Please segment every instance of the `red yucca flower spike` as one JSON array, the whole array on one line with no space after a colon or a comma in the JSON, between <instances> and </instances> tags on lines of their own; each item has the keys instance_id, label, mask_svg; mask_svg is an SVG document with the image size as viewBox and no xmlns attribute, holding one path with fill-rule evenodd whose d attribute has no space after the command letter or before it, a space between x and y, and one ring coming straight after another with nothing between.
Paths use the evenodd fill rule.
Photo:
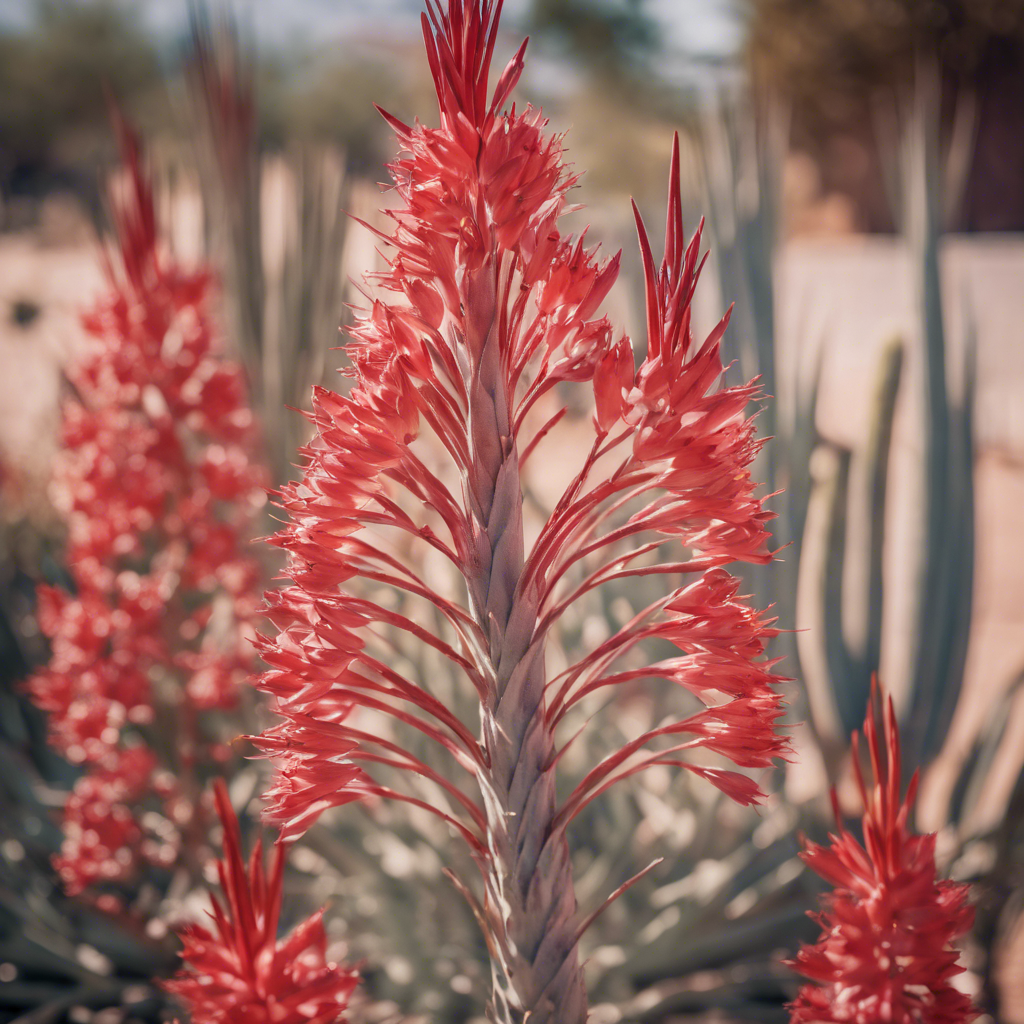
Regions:
<instances>
[{"instance_id":1,"label":"red yucca flower spike","mask_svg":"<svg viewBox=\"0 0 1024 1024\"><path fill-rule=\"evenodd\" d=\"M247 869L241 853L241 832L222 779L215 782L215 800L224 832L224 857L216 866L225 905L211 894L213 928L191 925L180 932L183 945L182 958L187 968L162 985L189 1008L192 1024L334 1024L341 1021L359 976L355 970L328 962L321 910L278 942L277 933L281 909L285 846L275 846L269 873L264 870L262 839L255 843Z\"/></svg>"},{"instance_id":2,"label":"red yucca flower spike","mask_svg":"<svg viewBox=\"0 0 1024 1024\"><path fill-rule=\"evenodd\" d=\"M220 356L208 311L209 272L183 269L160 245L151 184L135 132L114 112L122 157L122 187L110 196L116 243L106 258L107 291L84 319L87 344L67 373L72 390L63 405L63 448L54 472L54 500L68 520L67 563L74 590L39 587L39 623L51 646L51 661L27 684L34 701L49 713L51 741L64 757L86 769L65 808L65 843L57 865L68 892L129 881L145 861L172 868L185 840L172 823L190 820L200 771L223 762L228 750L202 727L199 714L233 707L252 662L250 623L258 605L259 565L243 548L256 510L265 502L265 473L253 456L259 441L240 366ZM178 730L168 742L147 746L146 739L159 710L162 727ZM160 830L141 829L141 803L164 811ZM108 891L103 904L112 908L118 900ZM175 760L159 761L156 748Z\"/></svg>"},{"instance_id":3,"label":"red yucca flower spike","mask_svg":"<svg viewBox=\"0 0 1024 1024\"><path fill-rule=\"evenodd\" d=\"M919 779L916 771L904 799L900 801L900 742L891 699L885 701L883 725L887 758L883 762L876 722L877 688L873 690L864 728L875 782L869 791L860 770L858 736L854 733L852 762L863 805L863 845L844 829L834 792L838 831L827 848L808 842L801 858L837 890L824 898L824 910L815 916L824 931L817 945L804 947L790 966L820 984L804 987L791 1007L793 1024L965 1024L979 1016L968 996L951 985L950 978L962 972L953 943L970 929L974 915L968 901L969 885L936 879L935 835L914 835L907 829Z\"/></svg>"},{"instance_id":4,"label":"red yucca flower spike","mask_svg":"<svg viewBox=\"0 0 1024 1024\"><path fill-rule=\"evenodd\" d=\"M423 34L440 106L441 127L409 126L384 113L405 152L390 168L398 197L391 233L378 233L390 256L349 345L354 385L346 398L317 388L311 414L317 430L302 482L281 492L291 522L276 540L288 553L289 586L268 596L279 634L261 645L270 670L261 681L283 721L258 740L279 768L270 811L286 839L301 833L322 810L367 796L388 796L438 814L464 837L481 868L482 890L461 881L487 931L495 976L493 1016L503 1022L582 1024L588 1011L576 943L589 918L577 912L566 829L581 809L615 782L652 765L670 765L700 776L744 804L763 798L749 775L689 759L704 752L749 769L767 769L788 747L773 729L782 708L764 643L777 632L737 594L738 582L722 566L737 559L768 562L766 520L748 469L759 447L745 412L756 387L720 388L723 321L701 345L690 336L690 304L699 271L700 230L687 245L682 228L677 146L671 175L666 257L658 269L638 216L647 285L648 352L637 373L630 343L596 312L616 278L619 257L605 261L557 227L574 179L562 163L562 141L535 110L502 109L522 70L521 46L487 96L500 4L490 0L449 0L446 9L428 2ZM556 775L571 738L562 734L581 703L647 677L672 679L706 705L700 712L646 732L598 764L565 794L556 793ZM524 540L521 469L568 410L557 403L556 384L589 382L597 399L592 446L529 548ZM563 613L605 584L657 573L689 581L648 606L602 644L557 675L546 671L545 646ZM479 699L480 713L465 721L434 694L430 680L394 663L385 637L395 629L434 649L460 671ZM430 739L452 764L442 772L403 749L392 730L363 724L383 714ZM460 583L446 587L443 572L418 573L408 555L417 551L450 564ZM655 662L644 654L654 642L676 652ZM399 598L371 600L384 584ZM665 556L672 540L684 551Z\"/></svg>"}]
</instances>

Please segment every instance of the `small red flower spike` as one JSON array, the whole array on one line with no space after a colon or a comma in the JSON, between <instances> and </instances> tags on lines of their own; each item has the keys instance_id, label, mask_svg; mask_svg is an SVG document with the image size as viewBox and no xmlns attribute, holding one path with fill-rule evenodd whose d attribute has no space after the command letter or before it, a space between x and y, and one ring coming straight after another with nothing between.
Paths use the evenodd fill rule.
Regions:
<instances>
[{"instance_id":1,"label":"small red flower spike","mask_svg":"<svg viewBox=\"0 0 1024 1024\"><path fill-rule=\"evenodd\" d=\"M801 858L836 889L823 898L823 912L812 916L822 925L823 934L817 945L804 947L788 965L819 984L804 987L791 1007L791 1024L965 1024L979 1016L968 996L951 985L950 978L962 972L953 943L968 931L973 921L968 885L936 878L935 835L913 835L907 826L918 786L916 772L903 800L899 800L901 772L899 738L891 698L884 702L883 732L886 755L884 762L876 723L877 685L863 726L875 781L869 790L860 771L857 733L853 738L853 766L863 805L863 845L844 829L834 792L838 830L827 847L808 842Z\"/></svg>"},{"instance_id":2,"label":"small red flower spike","mask_svg":"<svg viewBox=\"0 0 1024 1024\"><path fill-rule=\"evenodd\" d=\"M355 970L328 961L322 911L308 918L281 940L277 939L286 846L279 844L273 850L269 874L264 867L262 840L256 841L247 869L242 856L240 830L223 779L215 782L216 808L224 829L224 859L216 863L224 903L212 895L211 928L194 925L182 929L184 971L161 985L189 1008L192 1024L340 1024L359 976Z\"/></svg>"}]
</instances>

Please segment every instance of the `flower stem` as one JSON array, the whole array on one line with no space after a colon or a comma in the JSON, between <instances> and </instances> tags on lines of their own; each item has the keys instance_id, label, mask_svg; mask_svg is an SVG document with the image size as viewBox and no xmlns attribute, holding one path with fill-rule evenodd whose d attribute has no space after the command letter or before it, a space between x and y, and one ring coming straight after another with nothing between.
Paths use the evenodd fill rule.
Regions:
<instances>
[{"instance_id":1,"label":"flower stem","mask_svg":"<svg viewBox=\"0 0 1024 1024\"><path fill-rule=\"evenodd\" d=\"M496 320L496 269L487 264L465 278L466 343L472 359L469 404L470 461L469 500L478 558L467 578L473 610L488 640L494 676L482 712L482 736L489 769L481 775L490 849L488 897L498 925L492 1013L498 1024L584 1024L587 997L576 950L575 926L576 906L568 847L563 830L552 828L557 806L552 766L553 736L544 713L545 670L543 645L532 643L537 617L537 594L518 591L524 563L522 495L517 451L512 434L509 393Z\"/></svg>"}]
</instances>

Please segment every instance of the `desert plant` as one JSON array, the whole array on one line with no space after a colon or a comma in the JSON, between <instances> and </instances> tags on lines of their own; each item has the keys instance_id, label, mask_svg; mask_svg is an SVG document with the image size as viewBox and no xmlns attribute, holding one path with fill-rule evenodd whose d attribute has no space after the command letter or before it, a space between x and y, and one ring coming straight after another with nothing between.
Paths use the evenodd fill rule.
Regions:
<instances>
[{"instance_id":1,"label":"desert plant","mask_svg":"<svg viewBox=\"0 0 1024 1024\"><path fill-rule=\"evenodd\" d=\"M493 968L492 1016L499 1021L584 1021L587 1003L576 944L592 918L577 909L568 844L569 823L618 781L654 766L681 768L745 805L764 798L755 779L714 763L717 757L747 769L766 768L788 748L773 726L782 708L764 646L776 629L742 599L726 563L768 561L766 522L748 467L760 447L744 414L755 386L717 387L727 315L701 345L691 340L689 307L699 272L700 231L687 243L683 237L677 142L671 171L665 258L658 267L637 213L647 297L647 354L637 370L631 345L595 313L616 275L618 258L601 263L580 239L563 238L556 225L574 178L561 163L561 137L545 135L539 113L502 109L521 72L524 43L487 94L501 3L451 0L446 10L429 3L423 33L441 112L441 128L411 127L385 113L405 152L390 168L402 205L390 212L395 228L379 237L393 255L374 281L378 291L352 330L353 388L347 396L315 390L312 417L317 429L302 482L281 489L291 522L275 541L287 551L289 586L267 595L279 635L260 644L270 670L261 681L282 721L258 740L278 768L269 811L286 841L299 835L325 810L359 800L396 799L440 818L462 837L479 872L454 879L481 921ZM571 730L581 731L596 697L642 693L641 680L665 678L704 707L687 718L674 705L666 720L623 741L564 792L556 784L579 750ZM559 388L591 383L596 404L590 451L544 520L524 530L521 466L540 456L566 411ZM613 581L668 576L689 581L641 608L615 632L558 672L546 669L554 627L579 601ZM462 705L439 700L434 683L391 661L386 630L403 631L456 667ZM402 727L418 732L450 759L441 769L400 743ZM690 760L700 750L712 763Z\"/></svg>"},{"instance_id":2,"label":"desert plant","mask_svg":"<svg viewBox=\"0 0 1024 1024\"><path fill-rule=\"evenodd\" d=\"M702 132L705 172L719 278L724 294L746 297L742 342L733 353L747 377L757 376L779 398L763 415L766 430L776 439L759 468L771 491L783 490L772 534L777 545L789 544L784 571L753 579L760 602L776 604L783 619L805 628L786 651L790 672L806 683L814 728L833 779L838 772L867 700L872 674L879 670L883 621L882 554L887 525L885 504L892 425L903 362L902 342L896 338L881 349L872 398L869 435L861 452L863 488L851 492L850 471L855 452L819 436L815 424L818 371L780 373L775 333L774 284L778 191L786 123L776 98L755 103L743 88L722 91L706 111ZM941 148L938 73L922 61L911 89L899 93L899 109L878 105L890 192L908 249L925 358L921 428L924 445L921 484L915 497L921 520L914 546L903 554L915 564L915 640L894 684L912 694L902 709L907 765L928 765L945 739L961 686L969 627L973 554L972 428L973 344L969 327L963 373L951 371L943 316L939 255L942 232L959 206L970 166L973 107L969 96L961 97L947 150ZM869 536L856 557L863 559L859 637L851 641L842 624L852 618L841 595L844 566L854 556L845 543L849 504L863 505Z\"/></svg>"},{"instance_id":3,"label":"desert plant","mask_svg":"<svg viewBox=\"0 0 1024 1024\"><path fill-rule=\"evenodd\" d=\"M777 347L776 284L775 274L779 236L781 175L789 138L788 109L782 97L768 89L756 96L747 82L722 82L702 103L699 140L708 223L712 233L714 261L722 301L736 301L739 326L727 355L745 379L757 378L765 393L774 399L758 408L760 429L774 440L760 455L754 470L774 498L778 515L771 527L775 548L786 549L786 556L768 572L754 567L746 571L760 603L772 605L783 622L796 622L797 581L810 486L808 460L817 438L814 419L818 384L817 376L785 364ZM799 652L792 633L784 633L777 642L777 653L786 657L787 673L800 678Z\"/></svg>"},{"instance_id":4,"label":"desert plant","mask_svg":"<svg viewBox=\"0 0 1024 1024\"><path fill-rule=\"evenodd\" d=\"M798 637L801 665L816 735L831 779L837 778L849 750L849 741L880 660L883 618L883 545L886 521L886 497L893 418L903 362L903 343L895 337L881 352L872 394L869 437L863 451L862 493L850 494L852 451L834 443L818 442L809 464L811 480L801 558L797 618L807 630ZM864 629L858 645L850 645L843 632L843 587L848 509L852 501L862 501L869 532L861 556L865 562L866 584L862 592Z\"/></svg>"},{"instance_id":5,"label":"desert plant","mask_svg":"<svg viewBox=\"0 0 1024 1024\"><path fill-rule=\"evenodd\" d=\"M938 80L934 71L923 65L886 137L890 143L892 190L910 257L925 363L918 431L923 440L922 466L912 502L919 515L912 541L902 552L913 569L914 628L904 664L895 671L898 687L908 693L902 704L905 762L911 770L929 765L945 741L961 689L970 626L973 571L973 339L969 324L962 372L951 374L943 312L939 257L942 229L963 187L968 164L957 146L945 162L940 145ZM837 770L849 735L857 725L880 656L883 622L882 554L887 526L885 502L892 423L902 364L901 344L896 340L882 350L872 406L871 429L864 451L866 491L851 498L864 504L870 536L863 550L862 637L854 649L843 635L843 612L839 584L843 571L848 482L851 454L828 442L815 451L816 478L810 500L817 509L808 522L802 576L805 588L800 600L819 627L801 637L801 664L807 683L814 724L833 773ZM970 130L959 129L960 147Z\"/></svg>"},{"instance_id":6,"label":"desert plant","mask_svg":"<svg viewBox=\"0 0 1024 1024\"><path fill-rule=\"evenodd\" d=\"M72 588L39 587L39 622L52 647L50 662L27 682L34 702L49 713L50 742L68 761L84 769L65 804L65 840L58 868L69 894L91 889L100 907L115 911L134 899L143 867L197 873L206 831L200 799L203 777L234 757L224 740L233 738L216 713L238 707L241 682L252 666L250 636L261 566L241 545L264 499L265 473L254 456L259 430L247 403L240 367L218 355L207 311L208 272L186 270L167 257L160 243L151 187L137 138L126 122L115 116L123 155L123 179L111 197L118 244L108 257L108 292L84 319L88 347L67 373L72 390L63 407L64 448L54 477L55 502L68 518L67 560Z\"/></svg>"},{"instance_id":7,"label":"desert plant","mask_svg":"<svg viewBox=\"0 0 1024 1024\"><path fill-rule=\"evenodd\" d=\"M282 912L285 846L275 846L269 871L264 864L262 839L256 841L247 865L243 857L240 827L223 780L216 780L213 792L223 832L224 857L215 864L224 904L211 894L212 929L195 923L181 928L183 970L162 986L188 1007L193 1024L234 1024L241 1021L273 1021L286 1024L336 1024L342 1018L359 977L356 971L329 961L321 911L295 926L285 938L277 938Z\"/></svg>"},{"instance_id":8,"label":"desert plant","mask_svg":"<svg viewBox=\"0 0 1024 1024\"><path fill-rule=\"evenodd\" d=\"M803 948L791 966L817 983L803 987L792 1007L792 1024L861 1020L920 1021L966 1024L978 1015L969 996L950 983L963 970L954 943L969 931L974 915L967 885L937 878L934 834L914 835L909 828L917 790L916 771L903 798L900 742L893 705L873 684L864 729L873 776L871 789L865 783L860 765L857 733L853 737L853 769L863 808L861 843L844 828L837 798L833 795L838 834L830 836L829 847L807 842L802 856L812 869L837 888L824 898L822 914L816 916L824 931L817 945ZM879 737L876 705L882 701L884 749Z\"/></svg>"}]
</instances>

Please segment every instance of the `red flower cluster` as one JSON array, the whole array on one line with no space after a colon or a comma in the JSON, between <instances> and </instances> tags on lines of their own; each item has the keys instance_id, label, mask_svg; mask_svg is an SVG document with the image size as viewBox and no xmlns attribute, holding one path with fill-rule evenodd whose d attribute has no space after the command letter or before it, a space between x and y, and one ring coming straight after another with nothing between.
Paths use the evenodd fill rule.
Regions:
<instances>
[{"instance_id":1,"label":"red flower cluster","mask_svg":"<svg viewBox=\"0 0 1024 1024\"><path fill-rule=\"evenodd\" d=\"M211 894L213 928L192 925L180 932L183 943L182 957L187 968L162 986L186 1004L193 1024L339 1024L359 979L356 970L328 962L322 912L315 913L279 942L276 935L281 911L285 847L278 845L274 850L269 874L264 869L262 841L258 840L249 859L248 872L242 857L240 829L222 780L217 780L215 790L217 808L224 832L224 859L216 864L225 906Z\"/></svg>"},{"instance_id":2,"label":"red flower cluster","mask_svg":"<svg viewBox=\"0 0 1024 1024\"><path fill-rule=\"evenodd\" d=\"M74 394L63 407L63 451L55 472L55 501L68 517L67 559L74 591L39 587L39 623L52 645L51 663L28 683L33 700L50 714L52 744L68 759L89 769L66 806L66 844L58 865L69 891L128 877L141 855L165 865L176 855L171 831L142 844L132 806L155 790L164 800L168 821L180 820L193 768L216 753L199 729L199 712L232 707L252 659L247 637L257 604L258 563L242 553L242 541L264 499L265 477L252 458L258 439L240 368L217 354L206 304L211 281L205 271L187 272L160 252L151 186L143 170L137 139L121 122L125 189L112 197L119 249L108 265L109 292L84 319L89 348L68 374ZM145 747L145 731L159 714L162 732L172 729L170 772L157 773L157 760Z\"/></svg>"},{"instance_id":3,"label":"red flower cluster","mask_svg":"<svg viewBox=\"0 0 1024 1024\"><path fill-rule=\"evenodd\" d=\"M790 966L820 984L804 987L791 1007L793 1024L967 1024L978 1016L969 997L949 984L951 978L962 971L953 943L971 928L974 910L968 905L969 885L936 879L935 835L913 835L907 827L917 788L916 772L904 800L900 800L901 773L899 739L891 699L885 703L883 728L887 759L883 762L875 716L876 689L864 726L875 782L870 791L861 775L857 734L853 739L853 766L863 805L863 845L844 829L836 806L838 831L827 848L808 842L802 857L811 868L837 888L825 898L823 912L815 916L825 931L817 945L803 948Z\"/></svg>"},{"instance_id":4,"label":"red flower cluster","mask_svg":"<svg viewBox=\"0 0 1024 1024\"><path fill-rule=\"evenodd\" d=\"M519 583L539 621L531 636L535 643L568 605L603 582L649 573L696 572L699 581L667 597L570 671L548 713L554 719L595 686L599 670L647 637L673 638L686 655L644 673L667 671L697 693L717 690L751 703L751 741L735 745L741 763L763 767L786 748L771 727L780 709L769 666L756 660L774 632L737 597L736 580L717 566L735 559L766 561L767 520L747 469L759 446L743 411L757 391L753 385L715 390L727 316L698 349L692 347L689 304L696 284L700 230L686 246L682 233L677 140L672 172L667 253L658 271L638 214L648 289L649 351L636 373L628 338L614 344L607 319L589 319L615 280L619 259L601 264L579 241L561 239L556 224L573 179L562 170L560 138L544 136L537 112L497 114L522 65L517 53L487 105L484 27L476 4L454 2L439 41L426 34L441 103L442 128L410 128L385 113L409 154L391 167L404 208L387 211L398 226L386 240L397 252L376 283L407 302L377 300L352 332L355 386L347 398L318 388L312 397L317 439L308 449L305 479L282 493L292 523L275 541L289 552L293 586L267 596L281 633L262 650L274 669L261 680L287 721L263 742L280 755L286 779L300 772L307 746L318 764L348 755L356 744L343 724L352 706L389 695L413 703L455 731L450 715L369 655L358 629L379 621L422 634L415 624L337 589L356 575L392 584L434 602L473 653L478 644L473 612L453 604L359 533L368 527L393 526L432 545L469 576L478 575L483 559L472 486L502 454L473 433L473 400L485 374L491 374L517 439L535 402L562 380L594 381L597 405L595 446L529 555ZM558 582L588 556L647 532L678 538L700 553L689 560L633 569L622 567L659 546L659 538L603 566L561 602L554 601ZM353 797L344 782L359 775L350 765L330 785L281 781L274 810L289 835L308 825L309 812ZM412 451L423 420L438 435L471 487L467 509ZM480 53L464 53L469 80L453 83L436 66L438 48L457 49L460 41L446 36L455 18L469 19ZM442 517L450 541L415 523L390 495L397 485ZM607 478L587 489L595 463L629 439L633 449ZM651 502L612 532L596 535L609 513L642 494ZM491 670L429 637L479 684ZM547 423L525 444L520 464L554 424ZM745 780L735 782L736 795L754 797ZM733 778L715 775L728 789Z\"/></svg>"},{"instance_id":5,"label":"red flower cluster","mask_svg":"<svg viewBox=\"0 0 1024 1024\"><path fill-rule=\"evenodd\" d=\"M773 727L782 709L764 644L776 631L737 594L737 582L722 566L736 559L767 562L767 519L748 469L760 446L745 410L757 387L721 387L720 344L727 318L700 345L692 339L690 305L699 272L700 230L688 244L683 236L677 142L670 183L666 255L658 268L637 215L647 285L648 353L637 371L631 345L597 311L618 274L618 256L605 260L557 227L574 179L562 162L562 141L535 110L502 109L522 70L523 43L489 94L488 77L501 3L489 0L428 1L423 34L440 107L440 128L412 127L385 113L404 153L390 168L400 205L389 211L394 230L379 234L391 256L349 345L354 386L347 396L315 390L312 416L316 429L303 481L281 492L291 522L275 541L288 552L289 586L268 598L279 633L260 647L271 670L261 680L283 721L259 740L279 768L270 811L286 839L302 832L321 811L373 793L432 810L459 829L487 871L481 907L499 963L499 1018L572 1024L585 1018L585 999L575 951L578 929L565 828L579 810L613 783L654 763L695 773L745 804L764 796L748 775L689 759L702 753L761 770L788 749ZM571 739L557 738L565 714L588 695L643 676L672 678L707 705L698 713L649 731L594 767L564 799L555 793L556 768ZM545 670L545 646L562 613L602 585L650 574L681 575L692 581L649 606L598 648L553 678ZM556 385L591 384L596 398L593 445L529 549L523 534L521 468L567 412ZM477 693L481 710L464 721L431 692L431 682L393 664L380 635L401 630L449 660ZM453 760L453 771L437 771L375 727L357 727L356 708L386 715L429 738ZM416 551L443 556L464 581L451 591L417 573ZM641 653L655 641L674 643L679 655L638 668ZM409 788L388 785L402 769ZM378 601L382 584L398 593ZM684 553L665 556L671 541Z\"/></svg>"}]
</instances>

